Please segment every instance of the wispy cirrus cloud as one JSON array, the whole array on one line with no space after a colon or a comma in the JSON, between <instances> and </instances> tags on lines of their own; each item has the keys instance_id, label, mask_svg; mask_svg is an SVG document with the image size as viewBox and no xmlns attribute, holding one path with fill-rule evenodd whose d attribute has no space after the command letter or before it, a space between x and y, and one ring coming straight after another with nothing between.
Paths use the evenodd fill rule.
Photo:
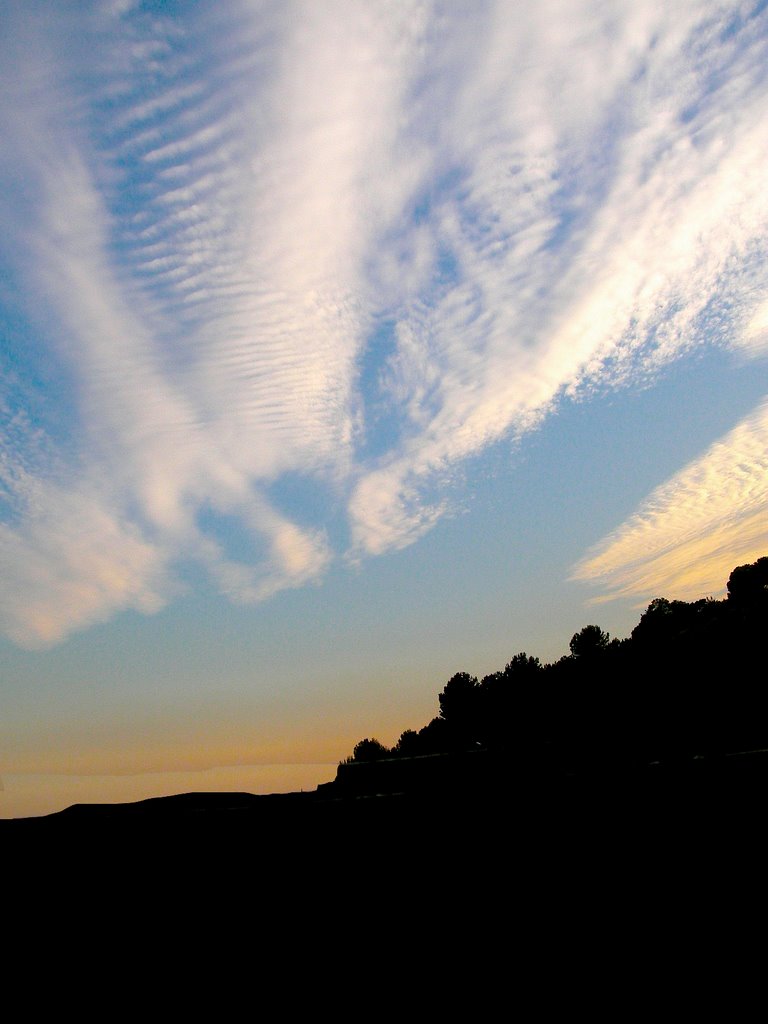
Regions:
<instances>
[{"instance_id":1,"label":"wispy cirrus cloud","mask_svg":"<svg viewBox=\"0 0 768 1024\"><path fill-rule=\"evenodd\" d=\"M489 53L478 66L476 50L460 51L448 80L462 98L450 117L450 157L458 183L436 198L432 227L447 270L398 324L397 397L406 412L413 396L432 413L417 424L407 442L361 481L350 505L359 547L375 552L415 535L432 520L416 496L432 477L511 430L520 432L539 421L564 393L576 395L649 377L674 358L699 343L739 344L744 323L765 290L763 227L768 211L761 181L765 157L765 23L740 19L734 8L689 3L666 13L655 5L601 7L551 4L516 20L505 5L488 9Z\"/></svg>"},{"instance_id":2,"label":"wispy cirrus cloud","mask_svg":"<svg viewBox=\"0 0 768 1024\"><path fill-rule=\"evenodd\" d=\"M155 608L174 592L181 562L202 561L219 589L234 600L257 600L320 576L333 554L319 509L310 525L294 523L268 496L284 473L320 478L347 512L353 558L403 547L427 530L449 506L444 485L460 462L508 433L522 434L554 408L560 397L645 379L693 345L716 342L759 355L768 203L762 180L767 157L766 14L727 3L640 4L542 3L534 11L486 1L467 11L427 0L390 4L223 3L174 15L126 3L97 3L29 18L20 7L4 13L3 56L2 256L21 321L19 386L36 410L7 434L3 593L0 626L21 644L48 644L123 607ZM257 554L239 560L206 512L237 518ZM71 518L89 526L87 543L60 524ZM393 429L369 455L382 413ZM377 371L366 378L361 369L372 353ZM386 324L388 349L376 352Z\"/></svg>"},{"instance_id":3,"label":"wispy cirrus cloud","mask_svg":"<svg viewBox=\"0 0 768 1024\"><path fill-rule=\"evenodd\" d=\"M722 595L729 575L735 565L751 562L764 555L768 540L768 400L764 401L753 413L688 466L654 491L633 516L604 540L575 567L574 578L597 584L606 592L598 601L622 596L636 598L642 603L658 595L684 600L697 599L706 594Z\"/></svg>"}]
</instances>

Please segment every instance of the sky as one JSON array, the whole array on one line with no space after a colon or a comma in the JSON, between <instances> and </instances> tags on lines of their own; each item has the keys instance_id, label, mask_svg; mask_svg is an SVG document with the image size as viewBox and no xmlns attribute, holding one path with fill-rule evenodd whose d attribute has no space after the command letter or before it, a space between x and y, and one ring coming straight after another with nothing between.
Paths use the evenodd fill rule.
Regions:
<instances>
[{"instance_id":1,"label":"sky","mask_svg":"<svg viewBox=\"0 0 768 1024\"><path fill-rule=\"evenodd\" d=\"M437 694L454 672L492 673L521 651L554 661L587 622L626 637L652 598L722 597L731 568L768 554L768 3L730 0L538 0L232 0L142 3L131 0L6 1L0 14L0 816L48 813L78 801L126 800L189 790L289 791L324 783L364 735L389 743L437 714Z\"/></svg>"}]
</instances>

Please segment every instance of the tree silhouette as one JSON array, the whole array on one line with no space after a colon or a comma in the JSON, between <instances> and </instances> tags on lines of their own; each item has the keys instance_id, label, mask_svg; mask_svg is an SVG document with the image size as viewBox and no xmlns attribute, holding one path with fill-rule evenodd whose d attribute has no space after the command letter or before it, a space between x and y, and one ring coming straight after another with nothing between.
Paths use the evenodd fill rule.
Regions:
<instances>
[{"instance_id":1,"label":"tree silhouette","mask_svg":"<svg viewBox=\"0 0 768 1024\"><path fill-rule=\"evenodd\" d=\"M429 754L442 753L451 749L451 731L445 719L436 716L418 732L419 754Z\"/></svg>"},{"instance_id":2,"label":"tree silhouette","mask_svg":"<svg viewBox=\"0 0 768 1024\"><path fill-rule=\"evenodd\" d=\"M486 749L499 764L499 757L520 768L531 765L553 772L604 771L622 765L636 769L652 762L688 764L695 758L768 748L768 690L758 669L764 660L768 605L768 556L737 567L729 575L727 601L705 598L689 602L658 597L651 601L627 640L613 639L596 624L585 626L570 639L570 654L547 666L521 651L502 669L479 680L465 671L453 675L438 696L439 715L419 731L405 730L391 752L376 739L361 740L350 759L358 761Z\"/></svg>"},{"instance_id":3,"label":"tree silhouette","mask_svg":"<svg viewBox=\"0 0 768 1024\"><path fill-rule=\"evenodd\" d=\"M452 677L439 695L440 717L447 725L447 734L451 747L461 747L477 742L480 723L480 691L477 678L461 671Z\"/></svg>"},{"instance_id":4,"label":"tree silhouette","mask_svg":"<svg viewBox=\"0 0 768 1024\"><path fill-rule=\"evenodd\" d=\"M402 733L391 753L395 756L400 757L405 757L418 756L422 751L422 744L420 740L419 735L415 730L409 729Z\"/></svg>"},{"instance_id":5,"label":"tree silhouette","mask_svg":"<svg viewBox=\"0 0 768 1024\"><path fill-rule=\"evenodd\" d=\"M766 601L768 597L768 556L758 559L755 563L742 565L735 568L730 575L727 585L729 599L735 603L746 604L752 604Z\"/></svg>"},{"instance_id":6,"label":"tree silhouette","mask_svg":"<svg viewBox=\"0 0 768 1024\"><path fill-rule=\"evenodd\" d=\"M570 642L571 655L575 658L594 658L607 650L610 642L609 633L603 632L598 625L588 625L573 636Z\"/></svg>"},{"instance_id":7,"label":"tree silhouette","mask_svg":"<svg viewBox=\"0 0 768 1024\"><path fill-rule=\"evenodd\" d=\"M484 677L480 684L481 708L480 739L488 746L523 753L538 741L540 732L540 713L542 693L542 666L538 658L521 651L513 657L503 670Z\"/></svg>"},{"instance_id":8,"label":"tree silhouette","mask_svg":"<svg viewBox=\"0 0 768 1024\"><path fill-rule=\"evenodd\" d=\"M351 760L357 762L367 762L379 760L390 755L390 750L375 738L366 738L359 741L354 748Z\"/></svg>"}]
</instances>

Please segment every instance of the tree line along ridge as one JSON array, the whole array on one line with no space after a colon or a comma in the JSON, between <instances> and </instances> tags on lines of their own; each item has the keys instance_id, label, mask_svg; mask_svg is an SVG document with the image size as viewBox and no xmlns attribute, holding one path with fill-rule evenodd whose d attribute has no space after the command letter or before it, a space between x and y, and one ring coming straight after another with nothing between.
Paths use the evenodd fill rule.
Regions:
<instances>
[{"instance_id":1,"label":"tree line along ridge","mask_svg":"<svg viewBox=\"0 0 768 1024\"><path fill-rule=\"evenodd\" d=\"M587 625L570 640L569 654L548 665L521 651L502 669L479 680L465 671L456 673L438 694L439 714L420 730L406 729L391 749L374 738L361 739L342 764L478 750L569 768L609 761L642 764L768 748L768 683L765 670L768 611L768 555L731 571L724 600L705 598L691 602L658 598L652 600L627 639L612 638L597 625Z\"/></svg>"}]
</instances>

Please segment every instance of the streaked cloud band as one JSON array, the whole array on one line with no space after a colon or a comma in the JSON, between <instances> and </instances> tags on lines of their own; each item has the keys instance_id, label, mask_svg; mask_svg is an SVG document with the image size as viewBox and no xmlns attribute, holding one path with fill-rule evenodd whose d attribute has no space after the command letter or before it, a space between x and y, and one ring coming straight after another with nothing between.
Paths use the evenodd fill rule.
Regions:
<instances>
[{"instance_id":1,"label":"streaked cloud band","mask_svg":"<svg viewBox=\"0 0 768 1024\"><path fill-rule=\"evenodd\" d=\"M754 561L768 550L768 400L764 401L752 414L687 467L654 491L634 515L597 546L575 567L574 578L598 584L605 593L598 601L621 596L639 599L640 604L656 596L692 601L706 595L723 596L728 576L735 565Z\"/></svg>"},{"instance_id":2,"label":"streaked cloud band","mask_svg":"<svg viewBox=\"0 0 768 1024\"><path fill-rule=\"evenodd\" d=\"M18 5L4 11L0 68L4 152L0 159L0 258L11 285L0 300L20 323L6 365L4 463L0 627L19 644L46 645L128 606L150 612L174 596L190 559L203 564L218 590L235 601L253 601L320 577L335 555L359 560L411 544L450 508L452 480L462 462L506 436L522 436L565 399L647 380L694 346L723 344L751 357L764 355L768 209L763 170L768 162L768 14L739 3L597 3L547 0L534 9L490 0L467 8L422 0L397 3L232 2L189 7L182 16L129 3L91 3L30 16ZM329 502L295 522L271 495L273 485L291 474L321 482ZM236 557L220 524L230 518L247 534L254 557ZM350 543L333 548L325 528L331 510L344 509Z\"/></svg>"}]
</instances>

